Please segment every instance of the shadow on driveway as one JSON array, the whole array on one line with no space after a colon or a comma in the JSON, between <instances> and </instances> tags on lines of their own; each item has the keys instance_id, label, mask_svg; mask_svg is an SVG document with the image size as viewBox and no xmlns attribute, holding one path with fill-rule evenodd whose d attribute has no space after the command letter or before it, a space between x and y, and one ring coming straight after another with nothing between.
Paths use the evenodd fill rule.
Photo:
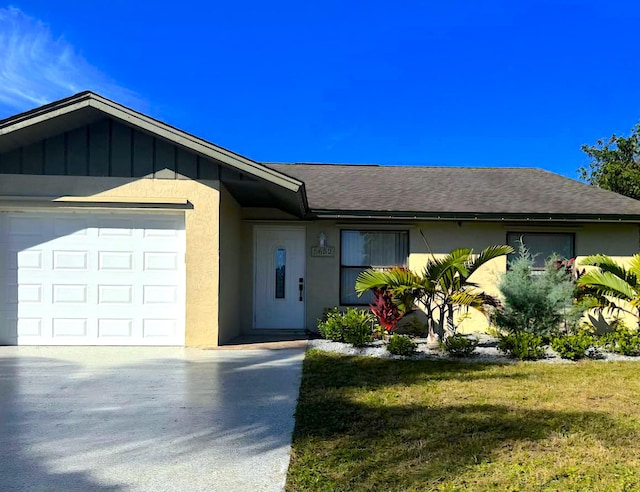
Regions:
<instances>
[{"instance_id":1,"label":"shadow on driveway","mask_svg":"<svg viewBox=\"0 0 640 492\"><path fill-rule=\"evenodd\" d=\"M223 491L280 490L284 484L303 355L303 349L227 351L209 351L175 348L89 347L0 347L0 448L3 454L0 476L3 490L58 490L107 491L218 490Z\"/></svg>"}]
</instances>

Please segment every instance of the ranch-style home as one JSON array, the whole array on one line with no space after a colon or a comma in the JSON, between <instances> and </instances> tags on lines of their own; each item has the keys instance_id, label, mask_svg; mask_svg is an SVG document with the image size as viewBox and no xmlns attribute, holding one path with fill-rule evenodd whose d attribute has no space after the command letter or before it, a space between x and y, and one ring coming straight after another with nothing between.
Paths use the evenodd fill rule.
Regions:
<instances>
[{"instance_id":1,"label":"ranch-style home","mask_svg":"<svg viewBox=\"0 0 640 492\"><path fill-rule=\"evenodd\" d=\"M480 249L493 244L515 244L521 237L540 262L554 251L568 258L603 253L623 260L639 250L640 202L538 169L506 168L396 167L347 165L275 164L256 162L90 92L85 92L0 121L0 345L161 345L216 346L240 335L313 330L325 307L367 305L368 299L355 296L354 279L363 268L403 264L418 270L430 254L439 255L459 246ZM486 290L495 293L497 276L507 268L506 257L487 264L476 279ZM477 330L487 326L482 317L463 320L462 329Z\"/></svg>"}]
</instances>

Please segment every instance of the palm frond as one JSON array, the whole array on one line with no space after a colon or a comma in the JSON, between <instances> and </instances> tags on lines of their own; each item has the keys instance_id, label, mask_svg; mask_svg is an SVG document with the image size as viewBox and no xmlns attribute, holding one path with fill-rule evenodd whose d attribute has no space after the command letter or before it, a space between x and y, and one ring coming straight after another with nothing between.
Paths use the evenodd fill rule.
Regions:
<instances>
[{"instance_id":1,"label":"palm frond","mask_svg":"<svg viewBox=\"0 0 640 492\"><path fill-rule=\"evenodd\" d=\"M496 306L500 303L497 298L481 292L476 292L465 289L457 292L453 293L450 299L452 304L463 307L473 308L486 315L486 308L489 306Z\"/></svg>"},{"instance_id":2,"label":"palm frond","mask_svg":"<svg viewBox=\"0 0 640 492\"><path fill-rule=\"evenodd\" d=\"M629 270L632 274L636 276L636 279L640 279L640 254L637 253L633 255L633 256L629 263Z\"/></svg>"},{"instance_id":3,"label":"palm frond","mask_svg":"<svg viewBox=\"0 0 640 492\"><path fill-rule=\"evenodd\" d=\"M622 279L631 285L636 285L637 283L638 275L633 272L628 270L610 257L602 254L588 256L579 263L584 266L593 266L598 268L604 272L608 272ZM634 255L634 261L636 256L639 256L638 261L639 267L640 265L640 255Z\"/></svg>"},{"instance_id":4,"label":"palm frond","mask_svg":"<svg viewBox=\"0 0 640 492\"><path fill-rule=\"evenodd\" d=\"M632 315L638 317L638 313L625 308L622 306L617 304L613 301L602 295L589 295L581 300L580 307L585 311L592 309L598 311L605 311L611 314L618 312L627 313Z\"/></svg>"},{"instance_id":5,"label":"palm frond","mask_svg":"<svg viewBox=\"0 0 640 492\"><path fill-rule=\"evenodd\" d=\"M423 271L423 277L435 283L446 282L451 282L454 277L461 272L466 272L465 263L469 255L472 250L467 248L460 248L452 251L448 254L440 258L429 260Z\"/></svg>"},{"instance_id":6,"label":"palm frond","mask_svg":"<svg viewBox=\"0 0 640 492\"><path fill-rule=\"evenodd\" d=\"M452 265L456 264L456 268L463 276L468 276L467 269L467 265L471 256L474 250L470 248L458 248L451 251L446 257Z\"/></svg>"},{"instance_id":7,"label":"palm frond","mask_svg":"<svg viewBox=\"0 0 640 492\"><path fill-rule=\"evenodd\" d=\"M469 277L484 264L495 258L513 253L514 249L510 246L506 245L493 245L484 249L474 258L469 258L468 262L466 266L468 273L467 277Z\"/></svg>"},{"instance_id":8,"label":"palm frond","mask_svg":"<svg viewBox=\"0 0 640 492\"><path fill-rule=\"evenodd\" d=\"M593 288L600 294L622 299L626 301L631 301L639 295L631 285L622 278L608 271L592 270L583 275L578 281L578 285L581 285Z\"/></svg>"},{"instance_id":9,"label":"palm frond","mask_svg":"<svg viewBox=\"0 0 640 492\"><path fill-rule=\"evenodd\" d=\"M417 275L406 268L401 267L398 267L387 270L367 269L360 273L356 279L355 290L358 296L371 289L384 289L388 288L393 289L399 287L410 287L417 288L420 284L420 279Z\"/></svg>"}]
</instances>

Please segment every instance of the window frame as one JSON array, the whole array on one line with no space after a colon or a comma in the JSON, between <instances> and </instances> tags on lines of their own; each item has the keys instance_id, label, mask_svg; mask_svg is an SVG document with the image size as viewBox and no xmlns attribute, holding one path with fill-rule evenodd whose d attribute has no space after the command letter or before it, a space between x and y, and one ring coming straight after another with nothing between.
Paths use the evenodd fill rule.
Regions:
<instances>
[{"instance_id":1,"label":"window frame","mask_svg":"<svg viewBox=\"0 0 640 492\"><path fill-rule=\"evenodd\" d=\"M362 307L369 306L371 302L355 303L343 303L343 293L342 276L343 268L357 268L366 269L375 267L381 269L390 268L399 265L343 265L343 232L361 232L384 233L402 233L406 234L406 245L407 243L405 265L408 266L408 262L411 249L410 244L411 235L409 229L379 229L373 228L369 229L357 228L344 228L340 229L339 262L339 272L338 276L339 290L339 306L350 307Z\"/></svg>"},{"instance_id":2,"label":"window frame","mask_svg":"<svg viewBox=\"0 0 640 492\"><path fill-rule=\"evenodd\" d=\"M571 238L571 251L572 255L566 260L576 257L576 233L571 231L543 231L511 230L506 232L506 243L504 244L510 245L510 236L515 235L523 236L526 235L549 236L567 236ZM532 270L535 272L539 272L544 271L544 266L540 267L534 266ZM510 262L509 255L507 255L507 270L510 270ZM514 253L514 259L517 254L517 247ZM546 263L547 258L545 258Z\"/></svg>"}]
</instances>

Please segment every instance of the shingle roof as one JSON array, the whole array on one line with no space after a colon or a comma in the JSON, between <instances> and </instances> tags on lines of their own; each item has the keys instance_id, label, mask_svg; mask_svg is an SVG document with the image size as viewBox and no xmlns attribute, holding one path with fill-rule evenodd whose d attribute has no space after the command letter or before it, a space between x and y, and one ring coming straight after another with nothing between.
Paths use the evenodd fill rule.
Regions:
<instances>
[{"instance_id":1,"label":"shingle roof","mask_svg":"<svg viewBox=\"0 0 640 492\"><path fill-rule=\"evenodd\" d=\"M378 212L455 215L494 214L533 216L635 216L640 217L640 201L582 183L544 170L532 168L479 168L334 165L306 164L265 164L273 169L304 182L309 206L313 211Z\"/></svg>"}]
</instances>

